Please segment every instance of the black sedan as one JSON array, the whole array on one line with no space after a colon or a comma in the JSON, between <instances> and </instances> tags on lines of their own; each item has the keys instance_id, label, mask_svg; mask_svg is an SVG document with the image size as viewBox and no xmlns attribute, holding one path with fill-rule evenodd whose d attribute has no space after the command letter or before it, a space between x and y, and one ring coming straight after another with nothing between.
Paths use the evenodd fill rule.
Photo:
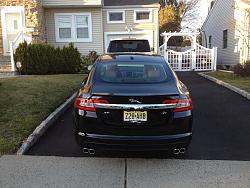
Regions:
<instances>
[{"instance_id":1,"label":"black sedan","mask_svg":"<svg viewBox=\"0 0 250 188\"><path fill-rule=\"evenodd\" d=\"M192 133L192 101L186 87L177 77L163 57L138 54L112 54L99 57L92 68L88 77L79 90L79 92L74 104L74 111L73 115L75 124L75 134L76 140L82 149L84 153L94 154L96 149L113 150L126 150L130 151L147 150L170 150L175 154L183 154L191 141Z\"/></svg>"}]
</instances>

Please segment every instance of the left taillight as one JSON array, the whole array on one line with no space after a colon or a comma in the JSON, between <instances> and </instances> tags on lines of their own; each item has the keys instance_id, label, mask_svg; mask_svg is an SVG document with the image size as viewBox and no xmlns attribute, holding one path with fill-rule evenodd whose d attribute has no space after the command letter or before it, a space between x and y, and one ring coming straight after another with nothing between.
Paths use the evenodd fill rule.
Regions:
<instances>
[{"instance_id":1,"label":"left taillight","mask_svg":"<svg viewBox=\"0 0 250 188\"><path fill-rule=\"evenodd\" d=\"M191 98L187 98L189 99L176 99L170 100L172 99L165 100L164 99L163 104L174 104L175 106L174 112L180 112L190 110L194 109L193 108L192 102Z\"/></svg>"},{"instance_id":2,"label":"left taillight","mask_svg":"<svg viewBox=\"0 0 250 188\"><path fill-rule=\"evenodd\" d=\"M77 98L75 101L74 105L77 109L82 110L94 112L96 112L96 109L94 104L108 104L108 101L107 100L99 99L93 99L81 98Z\"/></svg>"}]
</instances>

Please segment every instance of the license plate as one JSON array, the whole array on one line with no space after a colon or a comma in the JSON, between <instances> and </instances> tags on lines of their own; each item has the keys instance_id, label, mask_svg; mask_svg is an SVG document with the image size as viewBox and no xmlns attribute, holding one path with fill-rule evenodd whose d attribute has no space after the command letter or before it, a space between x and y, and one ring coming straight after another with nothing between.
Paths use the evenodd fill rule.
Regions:
<instances>
[{"instance_id":1,"label":"license plate","mask_svg":"<svg viewBox=\"0 0 250 188\"><path fill-rule=\"evenodd\" d=\"M147 120L147 111L124 111L123 118L123 119L125 122L140 121L146 122Z\"/></svg>"}]
</instances>

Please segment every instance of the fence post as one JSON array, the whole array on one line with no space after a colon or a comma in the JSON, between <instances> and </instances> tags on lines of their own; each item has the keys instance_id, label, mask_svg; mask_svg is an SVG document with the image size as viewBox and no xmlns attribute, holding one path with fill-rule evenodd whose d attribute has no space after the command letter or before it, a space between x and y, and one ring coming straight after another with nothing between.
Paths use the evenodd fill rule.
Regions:
<instances>
[{"instance_id":1,"label":"fence post","mask_svg":"<svg viewBox=\"0 0 250 188\"><path fill-rule=\"evenodd\" d=\"M195 70L196 66L196 54L197 50L195 49L193 49L192 52L192 70Z\"/></svg>"},{"instance_id":2,"label":"fence post","mask_svg":"<svg viewBox=\"0 0 250 188\"><path fill-rule=\"evenodd\" d=\"M212 55L213 53L213 59L212 57L213 61L213 70L216 71L217 67L217 47L213 47L213 51Z\"/></svg>"},{"instance_id":3,"label":"fence post","mask_svg":"<svg viewBox=\"0 0 250 188\"><path fill-rule=\"evenodd\" d=\"M182 53L181 52L177 52L178 54L178 60L179 58L178 65L178 70L181 71L182 69L182 58L183 60Z\"/></svg>"}]
</instances>

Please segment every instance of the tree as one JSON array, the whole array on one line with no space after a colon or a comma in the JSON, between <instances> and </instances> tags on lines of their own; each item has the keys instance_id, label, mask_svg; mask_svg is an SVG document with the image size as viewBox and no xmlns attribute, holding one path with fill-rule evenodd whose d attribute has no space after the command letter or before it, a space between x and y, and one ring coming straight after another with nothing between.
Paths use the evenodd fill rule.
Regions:
<instances>
[{"instance_id":1,"label":"tree","mask_svg":"<svg viewBox=\"0 0 250 188\"><path fill-rule=\"evenodd\" d=\"M197 7L199 0L160 0L161 9L160 10L159 15L159 19L160 33L165 32L179 32L182 28L182 24L183 22L187 23L187 24L195 19L197 15ZM178 37L176 42L173 38L169 41L170 43L174 42L176 45L176 43L180 43L183 41L179 38ZM161 38L160 43L162 43L162 39Z\"/></svg>"},{"instance_id":2,"label":"tree","mask_svg":"<svg viewBox=\"0 0 250 188\"><path fill-rule=\"evenodd\" d=\"M250 9L243 9L245 10L240 9L239 11L243 11L245 15L246 16L241 16L245 19L237 19L235 24L236 36L241 39L248 49L250 49L250 42L249 37L250 39L249 27L250 13Z\"/></svg>"},{"instance_id":3,"label":"tree","mask_svg":"<svg viewBox=\"0 0 250 188\"><path fill-rule=\"evenodd\" d=\"M159 15L160 21L160 29L162 32L165 28L165 31L169 32L170 31L180 31L181 29L181 24L184 22L188 25L196 19L199 14L197 10L198 6L199 0L160 0L160 3L161 7Z\"/></svg>"},{"instance_id":4,"label":"tree","mask_svg":"<svg viewBox=\"0 0 250 188\"><path fill-rule=\"evenodd\" d=\"M178 12L176 7L171 5L166 5L166 6L160 9L159 16L159 24L160 30L159 28L160 34L166 31L167 32L175 32L175 31L179 32L181 29L181 20ZM174 45L177 46L177 42L174 37L170 38L169 43L170 45ZM160 38L160 44L164 43L163 42L163 40L161 36ZM181 39L179 36L178 39L177 39L181 44Z\"/></svg>"}]
</instances>

